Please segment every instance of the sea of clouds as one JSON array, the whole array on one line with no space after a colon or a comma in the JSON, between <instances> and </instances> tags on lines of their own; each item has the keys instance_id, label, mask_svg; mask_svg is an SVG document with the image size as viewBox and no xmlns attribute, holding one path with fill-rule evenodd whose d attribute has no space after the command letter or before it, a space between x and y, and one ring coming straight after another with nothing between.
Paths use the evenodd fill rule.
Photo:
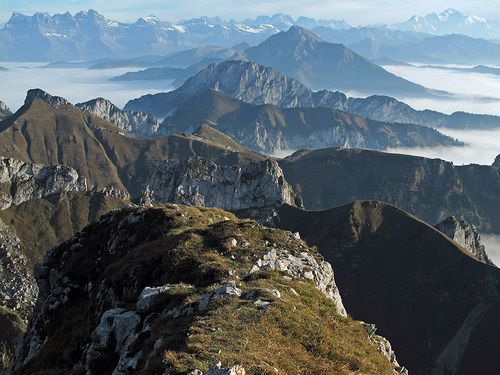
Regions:
<instances>
[{"instance_id":1,"label":"sea of clouds","mask_svg":"<svg viewBox=\"0 0 500 375\"><path fill-rule=\"evenodd\" d=\"M454 99L446 98L437 99L435 98L413 98L403 97L399 98L416 109L431 109L449 114L456 111L463 111L473 113L500 115L500 75L485 74L439 69L427 66L423 66L416 64L413 66L383 66L383 68L394 74L431 89L442 90L446 91L455 95ZM448 65L447 67L469 68L473 66Z\"/></svg>"},{"instance_id":2,"label":"sea of clouds","mask_svg":"<svg viewBox=\"0 0 500 375\"><path fill-rule=\"evenodd\" d=\"M0 62L0 66L7 67L9 71L0 71L0 101L4 102L15 112L23 103L28 89L39 88L53 95L61 96L73 103L83 102L98 97L103 97L122 108L128 100L144 95L167 91L171 89L170 82L165 81L153 82L110 82L110 78L135 70L132 68L118 68L99 70L90 70L83 68L42 68L42 63L22 63Z\"/></svg>"}]
</instances>

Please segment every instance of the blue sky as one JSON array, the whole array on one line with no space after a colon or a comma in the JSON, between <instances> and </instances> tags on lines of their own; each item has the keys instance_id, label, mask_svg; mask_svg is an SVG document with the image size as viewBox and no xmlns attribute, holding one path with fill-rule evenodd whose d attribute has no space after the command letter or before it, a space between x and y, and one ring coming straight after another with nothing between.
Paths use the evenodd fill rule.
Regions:
<instances>
[{"instance_id":1,"label":"blue sky","mask_svg":"<svg viewBox=\"0 0 500 375\"><path fill-rule=\"evenodd\" d=\"M123 0L0 0L0 23L7 21L13 11L31 14L36 11L40 11L52 13L69 11L73 13L79 10L94 9L110 18L122 21L133 21L139 17L154 14L165 20L174 20L204 15L213 16L217 15L227 18L241 19L262 14L272 14L278 12L284 12L296 16L303 15L319 18L331 18L344 19L353 24L396 23L407 19L412 15L417 14L421 15L450 8L455 8L466 14L478 15L490 19L500 19L500 0L409 0L403 1L397 0L264 0Z\"/></svg>"}]
</instances>

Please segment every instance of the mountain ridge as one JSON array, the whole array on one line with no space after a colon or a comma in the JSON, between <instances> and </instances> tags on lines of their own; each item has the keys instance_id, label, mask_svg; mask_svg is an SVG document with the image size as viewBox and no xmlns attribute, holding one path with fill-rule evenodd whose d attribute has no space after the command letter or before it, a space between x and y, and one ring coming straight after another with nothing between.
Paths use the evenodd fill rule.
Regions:
<instances>
[{"instance_id":1,"label":"mountain ridge","mask_svg":"<svg viewBox=\"0 0 500 375\"><path fill-rule=\"evenodd\" d=\"M257 46L248 48L245 53L249 58L262 65L276 68L285 74L297 79L310 88L319 89L356 90L366 93L393 94L419 96L429 96L443 94L426 88L396 76L353 52L343 45L326 42L311 31L298 26L292 26L289 30L272 36Z\"/></svg>"},{"instance_id":2,"label":"mountain ridge","mask_svg":"<svg viewBox=\"0 0 500 375\"><path fill-rule=\"evenodd\" d=\"M307 242L316 246L323 256L335 265L338 285L347 310L356 318L371 317L383 335L387 336L394 346L399 358L413 374L444 374L448 373L469 374L472 364L483 362L478 358L485 358L484 365L479 365L484 373L495 373L499 368L499 361L488 361L490 341L481 343L476 339L482 335L489 335L488 322L495 330L499 324L492 321L491 315L497 311L500 300L500 269L480 262L445 235L426 223L399 209L385 203L373 201L358 201L332 209L317 211L307 211L285 206L263 213L258 211L242 213L242 217L270 216L277 227L285 230L298 231ZM473 341L468 341L469 337L465 328L473 320L470 337L475 337ZM457 350L457 340L462 349Z\"/></svg>"},{"instance_id":3,"label":"mountain ridge","mask_svg":"<svg viewBox=\"0 0 500 375\"><path fill-rule=\"evenodd\" d=\"M275 69L263 66L251 61L240 61L236 60L212 64L184 82L179 88L167 93L149 94L129 101L125 106L125 110L141 111L163 118L169 117L183 105L188 98L198 94L207 89L214 89L236 99L252 104L273 104L284 108L303 107L327 107L347 112L377 121L421 125L434 127L481 128L489 128L500 127L500 116L480 115L458 112L448 115L439 112L426 110L422 111L416 110L405 103L391 97L375 95L364 98L348 98L344 93L324 90L314 92L295 79L285 75Z\"/></svg>"}]
</instances>

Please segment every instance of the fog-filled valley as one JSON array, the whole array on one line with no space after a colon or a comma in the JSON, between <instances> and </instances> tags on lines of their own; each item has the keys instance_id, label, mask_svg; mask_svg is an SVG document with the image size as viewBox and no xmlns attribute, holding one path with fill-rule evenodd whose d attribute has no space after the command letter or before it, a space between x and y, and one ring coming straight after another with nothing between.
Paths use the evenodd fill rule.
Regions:
<instances>
[{"instance_id":1,"label":"fog-filled valley","mask_svg":"<svg viewBox=\"0 0 500 375\"><path fill-rule=\"evenodd\" d=\"M416 63L409 66L383 65L383 67L389 71L411 81L416 82L430 88L444 90L456 95L456 98L443 98L440 100L407 97L401 99L417 109L431 109L449 114L456 111L462 111L474 113L482 113L496 115L500 112L500 75L482 73L468 72L457 70L448 70L445 68L457 68L461 69L472 68L472 65L436 65L432 66L420 63Z\"/></svg>"},{"instance_id":2,"label":"fog-filled valley","mask_svg":"<svg viewBox=\"0 0 500 375\"><path fill-rule=\"evenodd\" d=\"M111 78L129 71L131 68L118 68L99 70L91 70L84 68L45 68L43 63L8 62L0 62L0 66L4 66L8 71L0 71L0 77L2 84L2 99L11 109L15 110L23 104L27 90L34 88L41 88L56 95L64 97L74 103L82 102L98 97L103 97L122 107L132 98L151 93L156 93L169 90L171 81L151 82L137 82L123 83L110 81Z\"/></svg>"}]
</instances>

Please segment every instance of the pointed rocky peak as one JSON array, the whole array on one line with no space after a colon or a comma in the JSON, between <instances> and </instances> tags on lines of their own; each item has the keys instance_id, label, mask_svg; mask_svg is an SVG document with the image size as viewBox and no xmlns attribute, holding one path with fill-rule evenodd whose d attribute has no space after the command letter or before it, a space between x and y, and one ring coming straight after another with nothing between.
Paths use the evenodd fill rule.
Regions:
<instances>
[{"instance_id":1,"label":"pointed rocky peak","mask_svg":"<svg viewBox=\"0 0 500 375\"><path fill-rule=\"evenodd\" d=\"M275 36L277 41L280 39L290 41L297 41L315 43L320 43L324 41L317 35L311 31L305 28L300 26L295 25L290 27L288 31L280 33Z\"/></svg>"},{"instance_id":2,"label":"pointed rocky peak","mask_svg":"<svg viewBox=\"0 0 500 375\"><path fill-rule=\"evenodd\" d=\"M107 99L100 97L93 99L86 102L76 104L75 106L83 110L88 110L92 112L99 110L99 109L104 110L107 112L118 110L119 110L119 108Z\"/></svg>"},{"instance_id":3,"label":"pointed rocky peak","mask_svg":"<svg viewBox=\"0 0 500 375\"><path fill-rule=\"evenodd\" d=\"M495 160L493 164L493 166L500 168L500 155L498 155Z\"/></svg>"},{"instance_id":4,"label":"pointed rocky peak","mask_svg":"<svg viewBox=\"0 0 500 375\"><path fill-rule=\"evenodd\" d=\"M39 100L44 102L50 105L55 108L64 105L72 105L67 100L61 97L51 95L44 91L40 89L30 89L27 94L24 105L27 106L31 106L35 100Z\"/></svg>"},{"instance_id":5,"label":"pointed rocky peak","mask_svg":"<svg viewBox=\"0 0 500 375\"><path fill-rule=\"evenodd\" d=\"M476 226L462 219L461 220L453 216L447 218L440 223L436 225L436 228L458 244L470 254L471 256L480 261L487 264L493 265L486 252L484 245L481 244L481 238Z\"/></svg>"}]
</instances>

